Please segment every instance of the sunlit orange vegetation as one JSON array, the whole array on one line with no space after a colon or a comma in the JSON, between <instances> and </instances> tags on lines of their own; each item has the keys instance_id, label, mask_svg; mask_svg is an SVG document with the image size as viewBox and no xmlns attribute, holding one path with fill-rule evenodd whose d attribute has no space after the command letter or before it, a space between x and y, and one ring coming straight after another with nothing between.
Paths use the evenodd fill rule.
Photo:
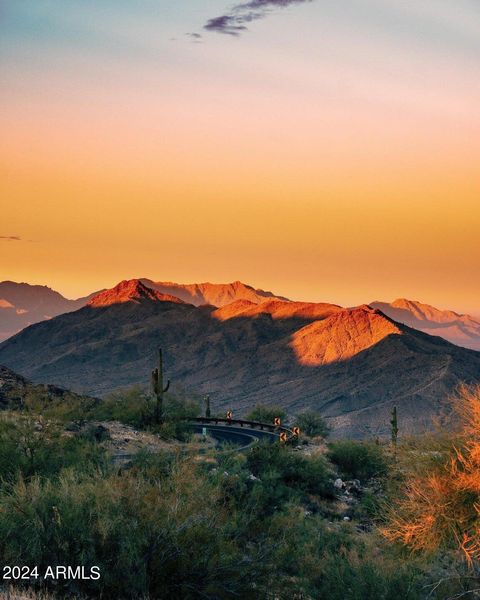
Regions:
<instances>
[{"instance_id":1,"label":"sunlit orange vegetation","mask_svg":"<svg viewBox=\"0 0 480 600\"><path fill-rule=\"evenodd\" d=\"M450 455L443 465L424 475L418 476L409 482L404 496L391 511L388 526L383 529L383 533L389 540L401 542L412 550L432 552L441 548L454 548L462 552L466 560L471 566L480 560L480 386L464 386L460 388L455 400L462 422L461 444L453 448Z\"/></svg>"}]
</instances>

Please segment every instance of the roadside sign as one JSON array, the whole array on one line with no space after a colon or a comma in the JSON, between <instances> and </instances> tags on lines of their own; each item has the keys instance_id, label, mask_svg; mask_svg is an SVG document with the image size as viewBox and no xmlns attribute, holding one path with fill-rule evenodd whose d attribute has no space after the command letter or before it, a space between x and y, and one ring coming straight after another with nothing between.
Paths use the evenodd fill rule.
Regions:
<instances>
[{"instance_id":1,"label":"roadside sign","mask_svg":"<svg viewBox=\"0 0 480 600\"><path fill-rule=\"evenodd\" d=\"M228 411L226 415L226 418L229 420L231 420L233 416L233 415L232 411Z\"/></svg>"},{"instance_id":2,"label":"roadside sign","mask_svg":"<svg viewBox=\"0 0 480 600\"><path fill-rule=\"evenodd\" d=\"M274 420L274 424L275 426L279 426L281 425L281 421L280 417L275 417Z\"/></svg>"},{"instance_id":3,"label":"roadside sign","mask_svg":"<svg viewBox=\"0 0 480 600\"><path fill-rule=\"evenodd\" d=\"M287 441L287 434L284 432L282 432L279 437L280 437L280 441L284 443L285 442Z\"/></svg>"},{"instance_id":4,"label":"roadside sign","mask_svg":"<svg viewBox=\"0 0 480 600\"><path fill-rule=\"evenodd\" d=\"M298 427L293 427L293 432L296 437L299 437L300 433L300 428Z\"/></svg>"}]
</instances>

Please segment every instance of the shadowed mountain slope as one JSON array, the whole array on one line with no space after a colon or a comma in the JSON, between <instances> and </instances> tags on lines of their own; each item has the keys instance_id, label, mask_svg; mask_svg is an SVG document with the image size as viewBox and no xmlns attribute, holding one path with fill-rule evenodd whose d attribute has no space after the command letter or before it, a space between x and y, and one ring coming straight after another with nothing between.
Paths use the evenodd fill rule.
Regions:
<instances>
[{"instance_id":1,"label":"shadowed mountain slope","mask_svg":"<svg viewBox=\"0 0 480 600\"><path fill-rule=\"evenodd\" d=\"M258 402L279 404L292 414L310 407L319 410L334 426L336 435L360 437L372 433L382 435L388 432L389 413L394 405L398 407L401 432L415 433L432 427L432 418L447 419L449 408L447 397L459 382L480 381L480 353L457 347L438 337L432 337L395 322L378 311L366 306L343 310L332 305L283 304L280 319L274 302L268 310L245 315L255 308L243 303L220 310L210 306L199 307L150 295L136 297L140 286L131 283L132 299L122 294L122 301L95 307L96 301L78 311L32 326L0 345L0 362L23 373L37 382L53 382L83 393L102 395L112 390L138 383L147 385L158 347L164 348L166 372L174 385L194 392L211 394L215 410L231 409L242 415Z\"/></svg>"},{"instance_id":2,"label":"shadowed mountain slope","mask_svg":"<svg viewBox=\"0 0 480 600\"><path fill-rule=\"evenodd\" d=\"M480 350L480 322L469 315L464 315L448 310L440 310L432 306L416 301L404 299L398 299L391 303L379 302L373 302L370 306L378 309L393 319L399 322L429 334L439 336L457 345L476 350Z\"/></svg>"}]
</instances>

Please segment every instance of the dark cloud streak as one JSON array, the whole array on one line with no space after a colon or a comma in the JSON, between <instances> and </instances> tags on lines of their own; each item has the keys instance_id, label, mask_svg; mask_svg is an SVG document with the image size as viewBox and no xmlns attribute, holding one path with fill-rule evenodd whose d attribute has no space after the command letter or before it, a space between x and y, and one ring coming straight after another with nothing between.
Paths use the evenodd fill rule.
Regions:
<instances>
[{"instance_id":1,"label":"dark cloud streak","mask_svg":"<svg viewBox=\"0 0 480 600\"><path fill-rule=\"evenodd\" d=\"M203 28L208 31L212 31L225 34L234 36L238 36L241 32L246 30L248 28L246 26L239 24L243 21L238 21L238 17L231 15L223 15L218 17L210 19Z\"/></svg>"},{"instance_id":2,"label":"dark cloud streak","mask_svg":"<svg viewBox=\"0 0 480 600\"><path fill-rule=\"evenodd\" d=\"M9 241L7 242L17 241L21 241L21 238L18 236L0 236L0 240Z\"/></svg>"},{"instance_id":3,"label":"dark cloud streak","mask_svg":"<svg viewBox=\"0 0 480 600\"><path fill-rule=\"evenodd\" d=\"M235 5L228 13L208 20L204 27L205 30L224 34L232 36L238 36L249 28L244 24L257 20L263 19L273 10L277 8L285 8L292 5L301 4L314 1L312 0L250 0L249 2Z\"/></svg>"}]
</instances>

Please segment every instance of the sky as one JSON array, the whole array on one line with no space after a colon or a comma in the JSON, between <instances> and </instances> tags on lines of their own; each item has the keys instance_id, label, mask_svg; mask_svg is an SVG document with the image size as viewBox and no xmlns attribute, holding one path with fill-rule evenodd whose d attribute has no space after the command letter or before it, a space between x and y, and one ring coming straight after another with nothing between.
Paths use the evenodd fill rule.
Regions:
<instances>
[{"instance_id":1,"label":"sky","mask_svg":"<svg viewBox=\"0 0 480 600\"><path fill-rule=\"evenodd\" d=\"M480 316L480 5L477 0L343 0L253 0L236 4L218 0L3 0L0 13L0 278L46 284L73 298L133 276L187 282L240 280L296 299L334 302L345 306L404 297Z\"/></svg>"}]
</instances>

